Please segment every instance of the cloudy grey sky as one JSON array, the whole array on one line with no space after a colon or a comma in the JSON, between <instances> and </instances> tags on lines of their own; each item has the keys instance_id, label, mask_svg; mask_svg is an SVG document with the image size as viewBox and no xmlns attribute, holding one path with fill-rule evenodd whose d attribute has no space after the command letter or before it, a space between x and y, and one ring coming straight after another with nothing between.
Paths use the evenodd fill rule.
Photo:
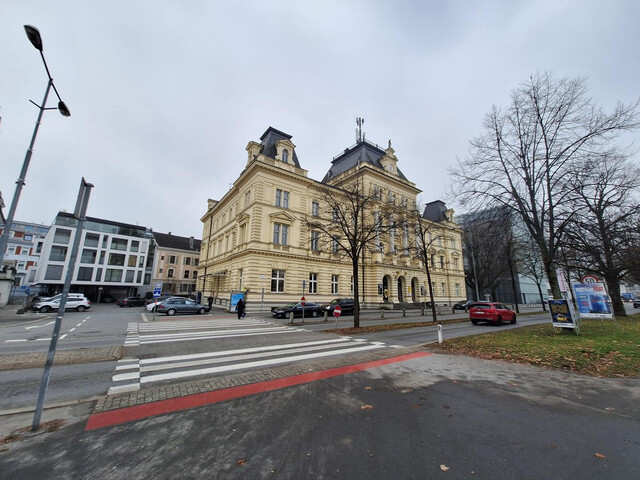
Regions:
<instances>
[{"instance_id":1,"label":"cloudy grey sky","mask_svg":"<svg viewBox=\"0 0 640 480\"><path fill-rule=\"evenodd\" d=\"M45 113L15 220L50 224L58 210L73 210L81 177L95 184L89 207L89 216L148 226L157 231L201 238L207 198L220 199L246 164L245 146L271 126L291 134L300 161L311 177L320 180L329 168L332 157L355 143L355 117L365 117L366 139L384 146L391 139L403 173L421 189L424 202L444 197L448 181L447 168L468 152L468 140L481 133L483 116L494 105L505 105L512 89L534 72L548 70L556 76L587 77L591 96L608 111L618 99L628 104L640 95L640 2L620 0L458 1L310 1L225 1L111 0L106 2L3 0L0 12L0 187L8 209L38 112L28 100L41 101L48 81L39 55L24 34L23 24L35 25L42 34L45 55L57 88L73 115L66 119L54 111Z\"/></svg>"}]
</instances>

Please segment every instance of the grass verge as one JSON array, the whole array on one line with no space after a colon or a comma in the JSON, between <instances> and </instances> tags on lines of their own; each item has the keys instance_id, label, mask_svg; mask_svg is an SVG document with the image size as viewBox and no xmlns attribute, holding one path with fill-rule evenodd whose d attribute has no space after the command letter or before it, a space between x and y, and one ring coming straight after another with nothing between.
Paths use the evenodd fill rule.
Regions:
<instances>
[{"instance_id":1,"label":"grass verge","mask_svg":"<svg viewBox=\"0 0 640 480\"><path fill-rule=\"evenodd\" d=\"M583 374L601 377L640 377L640 314L623 319L617 319L617 325L611 320L583 320L579 335L554 328L550 323L531 326L494 333L447 340L435 348L445 351L488 359L495 359L577 372Z\"/></svg>"}]
</instances>

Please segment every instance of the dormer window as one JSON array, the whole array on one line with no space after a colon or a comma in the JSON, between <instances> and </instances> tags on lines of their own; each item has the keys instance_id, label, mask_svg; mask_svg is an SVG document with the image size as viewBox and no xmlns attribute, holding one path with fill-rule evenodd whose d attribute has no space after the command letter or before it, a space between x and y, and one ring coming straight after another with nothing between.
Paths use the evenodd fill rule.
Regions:
<instances>
[{"instance_id":1,"label":"dormer window","mask_svg":"<svg viewBox=\"0 0 640 480\"><path fill-rule=\"evenodd\" d=\"M288 150L284 149L282 155L282 159L283 163L288 163L288 161L289 155Z\"/></svg>"}]
</instances>

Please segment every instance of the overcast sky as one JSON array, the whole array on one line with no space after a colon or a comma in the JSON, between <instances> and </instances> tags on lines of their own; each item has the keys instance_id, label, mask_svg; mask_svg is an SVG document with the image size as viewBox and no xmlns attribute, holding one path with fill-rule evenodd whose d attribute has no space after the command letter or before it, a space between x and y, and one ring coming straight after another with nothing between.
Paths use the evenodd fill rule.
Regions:
<instances>
[{"instance_id":1,"label":"overcast sky","mask_svg":"<svg viewBox=\"0 0 640 480\"><path fill-rule=\"evenodd\" d=\"M291 135L301 164L313 179L322 180L334 156L355 143L356 116L365 118L366 139L385 147L391 138L402 172L422 190L422 201L444 199L450 166L468 153L469 140L482 132L482 119L493 105L506 105L510 92L535 71L550 71L554 76L587 77L590 95L609 112L617 100L630 103L640 95L640 2L621 0L481 1L218 1L112 0L106 2L3 0L0 12L0 184L7 213L39 110L28 101L41 102L48 81L40 56L27 39L22 25L31 24L41 31L45 56L57 88L73 115L66 119L55 111L45 112L15 219L50 225L59 210L73 211L82 176L94 185L88 212L90 216L150 227L159 232L202 238L201 216L206 212L207 198L220 199L246 165L246 145L272 126ZM47 106L56 106L54 94Z\"/></svg>"}]
</instances>

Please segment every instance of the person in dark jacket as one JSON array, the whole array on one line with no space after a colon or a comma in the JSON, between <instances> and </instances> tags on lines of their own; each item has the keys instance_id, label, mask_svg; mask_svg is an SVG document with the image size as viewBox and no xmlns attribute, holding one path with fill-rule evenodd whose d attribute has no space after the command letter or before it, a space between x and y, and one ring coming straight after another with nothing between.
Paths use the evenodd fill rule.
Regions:
<instances>
[{"instance_id":1,"label":"person in dark jacket","mask_svg":"<svg viewBox=\"0 0 640 480\"><path fill-rule=\"evenodd\" d=\"M211 310L213 302L213 297L211 296L209 296L208 299L208 305Z\"/></svg>"},{"instance_id":2,"label":"person in dark jacket","mask_svg":"<svg viewBox=\"0 0 640 480\"><path fill-rule=\"evenodd\" d=\"M241 319L243 316L245 309L245 304L242 298L240 299L239 299L236 306L238 319Z\"/></svg>"}]
</instances>

